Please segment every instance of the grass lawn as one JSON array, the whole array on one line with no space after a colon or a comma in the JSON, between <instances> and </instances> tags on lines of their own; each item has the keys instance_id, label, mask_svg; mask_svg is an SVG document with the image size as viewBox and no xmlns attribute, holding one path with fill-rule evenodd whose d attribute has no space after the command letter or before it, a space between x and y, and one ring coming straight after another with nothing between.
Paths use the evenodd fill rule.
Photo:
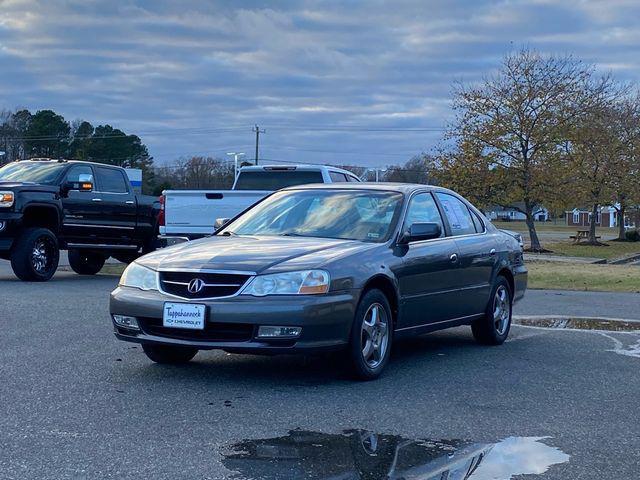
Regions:
<instances>
[{"instance_id":1,"label":"grass lawn","mask_svg":"<svg viewBox=\"0 0 640 480\"><path fill-rule=\"evenodd\" d=\"M527 266L529 273L529 287L541 289L556 289L590 291L635 292L640 293L640 266L616 266L604 264L566 264L551 262L528 262Z\"/></svg>"},{"instance_id":2,"label":"grass lawn","mask_svg":"<svg viewBox=\"0 0 640 480\"><path fill-rule=\"evenodd\" d=\"M612 259L636 253L640 254L640 242L616 242L610 241L606 242L608 246L595 246L583 244L574 244L569 241L564 242L544 242L543 247L550 250L555 254L568 256L585 257Z\"/></svg>"}]
</instances>

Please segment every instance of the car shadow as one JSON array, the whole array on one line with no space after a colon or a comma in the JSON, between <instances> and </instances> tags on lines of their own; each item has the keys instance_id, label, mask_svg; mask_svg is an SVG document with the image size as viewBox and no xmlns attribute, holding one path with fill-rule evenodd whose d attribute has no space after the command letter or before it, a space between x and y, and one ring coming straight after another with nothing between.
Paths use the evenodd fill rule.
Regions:
<instances>
[{"instance_id":1,"label":"car shadow","mask_svg":"<svg viewBox=\"0 0 640 480\"><path fill-rule=\"evenodd\" d=\"M145 358L146 365L136 373L137 381L145 377L152 383L157 381L159 375L166 382L188 385L193 383L250 385L251 388L276 389L295 387L319 387L333 385L351 385L355 383L346 365L347 361L345 357L338 353L309 356L297 355L277 355L273 356L228 354L223 352L205 352L199 353L191 363L177 366L153 364ZM447 332L437 332L414 338L401 340L395 343L391 359L382 377L377 381L364 383L373 385L379 382L397 381L398 376L413 375L416 370L421 371L434 368L447 369L451 359L455 359L459 367L461 357L473 357L465 361L475 362L475 356L482 357L483 348L477 348L469 329L457 329Z\"/></svg>"}]
</instances>

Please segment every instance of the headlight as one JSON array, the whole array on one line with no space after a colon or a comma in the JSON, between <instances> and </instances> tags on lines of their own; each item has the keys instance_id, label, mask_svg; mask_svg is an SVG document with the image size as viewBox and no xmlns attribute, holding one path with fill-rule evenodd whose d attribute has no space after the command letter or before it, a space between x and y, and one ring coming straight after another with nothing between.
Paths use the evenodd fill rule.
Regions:
<instances>
[{"instance_id":1,"label":"headlight","mask_svg":"<svg viewBox=\"0 0 640 480\"><path fill-rule=\"evenodd\" d=\"M133 261L125 270L122 275L119 284L121 286L132 287L144 290L158 290L158 280L157 272L141 265Z\"/></svg>"},{"instance_id":2,"label":"headlight","mask_svg":"<svg viewBox=\"0 0 640 480\"><path fill-rule=\"evenodd\" d=\"M14 204L15 196L14 197L14 192L8 191L0 191L0 207L10 207Z\"/></svg>"},{"instance_id":3,"label":"headlight","mask_svg":"<svg viewBox=\"0 0 640 480\"><path fill-rule=\"evenodd\" d=\"M321 270L306 270L300 271L256 276L242 291L243 295L263 296L270 295L300 295L321 294L326 293L329 289L330 278L328 272Z\"/></svg>"}]
</instances>

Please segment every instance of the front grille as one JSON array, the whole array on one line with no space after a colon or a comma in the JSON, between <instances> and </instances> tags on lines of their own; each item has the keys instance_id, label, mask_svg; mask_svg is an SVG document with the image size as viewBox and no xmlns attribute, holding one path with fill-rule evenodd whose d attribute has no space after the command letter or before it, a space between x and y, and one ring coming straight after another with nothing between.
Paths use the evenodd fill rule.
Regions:
<instances>
[{"instance_id":1,"label":"front grille","mask_svg":"<svg viewBox=\"0 0 640 480\"><path fill-rule=\"evenodd\" d=\"M170 294L190 299L217 298L235 295L251 276L249 275L236 274L226 273L215 273L197 272L193 273L187 272L160 272L160 284L163 291ZM189 284L193 281L198 281L202 287L202 290L189 292Z\"/></svg>"},{"instance_id":2,"label":"front grille","mask_svg":"<svg viewBox=\"0 0 640 480\"><path fill-rule=\"evenodd\" d=\"M222 323L206 322L204 330L194 330L164 327L162 323L162 319L143 317L137 319L143 331L148 334L176 339L215 342L242 342L249 341L253 338L254 325L241 323Z\"/></svg>"}]
</instances>

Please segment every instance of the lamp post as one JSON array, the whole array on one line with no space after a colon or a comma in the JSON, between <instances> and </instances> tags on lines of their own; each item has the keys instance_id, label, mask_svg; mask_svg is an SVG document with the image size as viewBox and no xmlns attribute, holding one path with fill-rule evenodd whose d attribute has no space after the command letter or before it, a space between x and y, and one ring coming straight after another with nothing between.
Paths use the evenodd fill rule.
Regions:
<instances>
[{"instance_id":1,"label":"lamp post","mask_svg":"<svg viewBox=\"0 0 640 480\"><path fill-rule=\"evenodd\" d=\"M227 152L226 155L230 156L234 156L234 181L237 177L238 173L238 158L245 155L245 153L243 152Z\"/></svg>"}]
</instances>

